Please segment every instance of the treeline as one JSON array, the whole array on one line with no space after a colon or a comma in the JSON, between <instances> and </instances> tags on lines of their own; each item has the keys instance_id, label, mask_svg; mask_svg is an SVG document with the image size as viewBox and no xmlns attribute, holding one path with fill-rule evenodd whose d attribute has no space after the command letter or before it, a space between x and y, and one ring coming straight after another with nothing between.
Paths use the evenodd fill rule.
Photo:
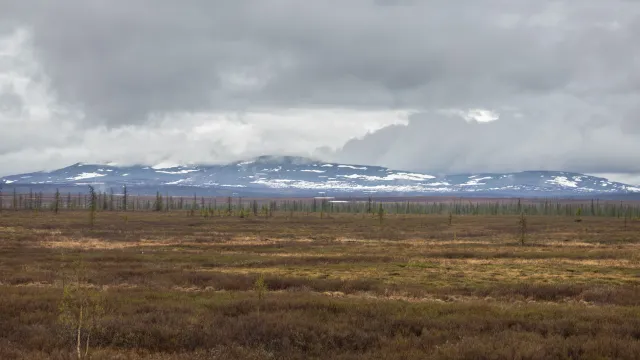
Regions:
<instances>
[{"instance_id":1,"label":"treeline","mask_svg":"<svg viewBox=\"0 0 640 360\"><path fill-rule=\"evenodd\" d=\"M213 198L209 197L176 197L158 192L155 196L131 195L125 186L117 195L112 189L108 192L95 192L92 206L92 194L70 193L61 194L58 190L54 195L32 192L25 194L13 192L8 194L0 192L0 210L30 210L35 211L88 210L93 207L97 211L187 211L189 215L214 216L271 216L276 212L283 212L292 215L296 213L320 213L320 215L336 213L367 214L376 214L382 211L386 214L445 215L518 215L577 216L640 217L640 203L592 200L579 202L556 199L527 200L511 199L473 201L468 199L445 201L380 201L373 198L362 200L336 201L328 199L272 200L247 200L240 197Z\"/></svg>"}]
</instances>

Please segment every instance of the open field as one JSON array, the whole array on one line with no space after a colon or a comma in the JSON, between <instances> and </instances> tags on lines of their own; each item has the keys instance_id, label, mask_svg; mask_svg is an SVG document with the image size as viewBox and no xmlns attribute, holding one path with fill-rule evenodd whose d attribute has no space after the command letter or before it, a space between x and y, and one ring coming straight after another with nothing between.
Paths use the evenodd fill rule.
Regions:
<instances>
[{"instance_id":1,"label":"open field","mask_svg":"<svg viewBox=\"0 0 640 360\"><path fill-rule=\"evenodd\" d=\"M71 359L76 357L76 331L60 320L63 286L69 286L70 274L82 272L82 285L100 296L103 307L91 333L90 354L93 359L539 359L640 359L640 219L590 216L577 223L572 216L527 216L525 243L521 244L520 216L454 215L450 223L447 215L388 214L381 219L367 214L333 214L276 212L272 217L189 216L187 211L149 212L98 212L93 229L89 225L89 211L0 211L0 359ZM266 289L255 284L263 278Z\"/></svg>"}]
</instances>

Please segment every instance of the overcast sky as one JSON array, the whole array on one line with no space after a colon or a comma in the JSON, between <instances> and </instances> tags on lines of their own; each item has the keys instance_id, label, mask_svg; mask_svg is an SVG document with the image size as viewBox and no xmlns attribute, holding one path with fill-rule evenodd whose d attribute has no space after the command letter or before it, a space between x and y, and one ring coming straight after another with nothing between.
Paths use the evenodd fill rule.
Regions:
<instances>
[{"instance_id":1,"label":"overcast sky","mask_svg":"<svg viewBox=\"0 0 640 360\"><path fill-rule=\"evenodd\" d=\"M605 174L639 183L640 163L640 2L631 0L424 0L317 0L127 0L34 0L26 1L0 0L0 175L59 167L78 162L156 163L161 162L222 162L266 154L292 154L436 173L549 169Z\"/></svg>"}]
</instances>

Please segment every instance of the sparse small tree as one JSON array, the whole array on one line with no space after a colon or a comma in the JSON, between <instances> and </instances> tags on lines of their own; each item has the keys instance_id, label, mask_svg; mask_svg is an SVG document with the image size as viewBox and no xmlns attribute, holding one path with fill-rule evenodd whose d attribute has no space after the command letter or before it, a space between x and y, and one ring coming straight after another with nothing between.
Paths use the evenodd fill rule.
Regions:
<instances>
[{"instance_id":1,"label":"sparse small tree","mask_svg":"<svg viewBox=\"0 0 640 360\"><path fill-rule=\"evenodd\" d=\"M60 202L60 193L58 189L56 189L56 192L54 196L53 209L54 214L58 214L59 210Z\"/></svg>"},{"instance_id":2,"label":"sparse small tree","mask_svg":"<svg viewBox=\"0 0 640 360\"><path fill-rule=\"evenodd\" d=\"M582 209L583 208L579 207L576 212L576 217L575 221L578 222L582 222L582 218L581 217L582 213Z\"/></svg>"},{"instance_id":3,"label":"sparse small tree","mask_svg":"<svg viewBox=\"0 0 640 360\"><path fill-rule=\"evenodd\" d=\"M89 189L89 199L90 221L90 225L93 229L93 227L95 223L96 212L98 204L98 202L97 195L93 186L92 185L88 185Z\"/></svg>"},{"instance_id":4,"label":"sparse small tree","mask_svg":"<svg viewBox=\"0 0 640 360\"><path fill-rule=\"evenodd\" d=\"M194 194L191 206L189 212L189 216L195 216L195 212L197 208L197 196L198 195Z\"/></svg>"},{"instance_id":5,"label":"sparse small tree","mask_svg":"<svg viewBox=\"0 0 640 360\"><path fill-rule=\"evenodd\" d=\"M38 210L42 210L43 208L43 201L44 197L42 191L38 193Z\"/></svg>"},{"instance_id":6,"label":"sparse small tree","mask_svg":"<svg viewBox=\"0 0 640 360\"><path fill-rule=\"evenodd\" d=\"M451 211L450 210L448 217L448 225L450 226L452 225L453 215Z\"/></svg>"},{"instance_id":7,"label":"sparse small tree","mask_svg":"<svg viewBox=\"0 0 640 360\"><path fill-rule=\"evenodd\" d=\"M520 239L521 245L525 244L527 228L527 220L525 215L523 211L518 222L519 227Z\"/></svg>"},{"instance_id":8,"label":"sparse small tree","mask_svg":"<svg viewBox=\"0 0 640 360\"><path fill-rule=\"evenodd\" d=\"M100 318L104 315L105 310L103 293L97 289L91 288L87 282L86 269L81 261L74 263L74 273L70 281L63 280L63 293L62 298L59 304L59 321L70 328L73 332L75 338L77 359L84 359L89 358L90 348L90 343L92 332L98 327Z\"/></svg>"},{"instance_id":9,"label":"sparse small tree","mask_svg":"<svg viewBox=\"0 0 640 360\"><path fill-rule=\"evenodd\" d=\"M126 185L124 185L123 188L123 203L122 201L123 206L123 210L126 211L127 211L128 203L128 190Z\"/></svg>"},{"instance_id":10,"label":"sparse small tree","mask_svg":"<svg viewBox=\"0 0 640 360\"><path fill-rule=\"evenodd\" d=\"M18 198L17 193L15 188L13 189L12 202L12 207L14 211L17 211L18 209Z\"/></svg>"},{"instance_id":11,"label":"sparse small tree","mask_svg":"<svg viewBox=\"0 0 640 360\"><path fill-rule=\"evenodd\" d=\"M258 297L258 313L260 313L260 308L267 291L268 291L268 287L265 282L264 275L260 274L254 283L253 287Z\"/></svg>"},{"instance_id":12,"label":"sparse small tree","mask_svg":"<svg viewBox=\"0 0 640 360\"><path fill-rule=\"evenodd\" d=\"M102 192L101 195L102 210L105 211L107 211L109 208L109 203L107 195L105 192Z\"/></svg>"},{"instance_id":13,"label":"sparse small tree","mask_svg":"<svg viewBox=\"0 0 640 360\"><path fill-rule=\"evenodd\" d=\"M163 200L162 196L159 191L157 191L156 198L154 205L154 211L155 211L159 212L163 210Z\"/></svg>"},{"instance_id":14,"label":"sparse small tree","mask_svg":"<svg viewBox=\"0 0 640 360\"><path fill-rule=\"evenodd\" d=\"M378 212L378 216L380 224L381 225L383 224L384 216L385 212L382 204L379 204Z\"/></svg>"}]
</instances>

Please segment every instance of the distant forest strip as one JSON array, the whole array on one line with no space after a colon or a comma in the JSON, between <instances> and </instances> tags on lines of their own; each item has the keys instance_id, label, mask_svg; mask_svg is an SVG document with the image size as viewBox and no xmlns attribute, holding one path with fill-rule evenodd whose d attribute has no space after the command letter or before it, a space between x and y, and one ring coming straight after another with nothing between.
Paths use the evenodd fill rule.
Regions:
<instances>
[{"instance_id":1,"label":"distant forest strip","mask_svg":"<svg viewBox=\"0 0 640 360\"><path fill-rule=\"evenodd\" d=\"M211 216L260 216L269 217L276 213L292 214L297 213L329 215L334 213L369 214L373 215L386 214L441 215L518 215L571 216L575 217L590 216L628 218L640 218L640 202L591 199L561 199L557 198L539 199L501 198L495 199L438 197L428 198L368 198L346 199L323 198L279 199L257 199L238 197L205 197L195 194L191 197L178 197L158 192L155 196L144 196L128 194L126 188L118 194L113 191L95 193L95 211L187 211L190 215ZM44 211L76 210L91 209L91 195L82 192L46 194L39 192L20 193L0 191L0 211L21 210Z\"/></svg>"}]
</instances>

